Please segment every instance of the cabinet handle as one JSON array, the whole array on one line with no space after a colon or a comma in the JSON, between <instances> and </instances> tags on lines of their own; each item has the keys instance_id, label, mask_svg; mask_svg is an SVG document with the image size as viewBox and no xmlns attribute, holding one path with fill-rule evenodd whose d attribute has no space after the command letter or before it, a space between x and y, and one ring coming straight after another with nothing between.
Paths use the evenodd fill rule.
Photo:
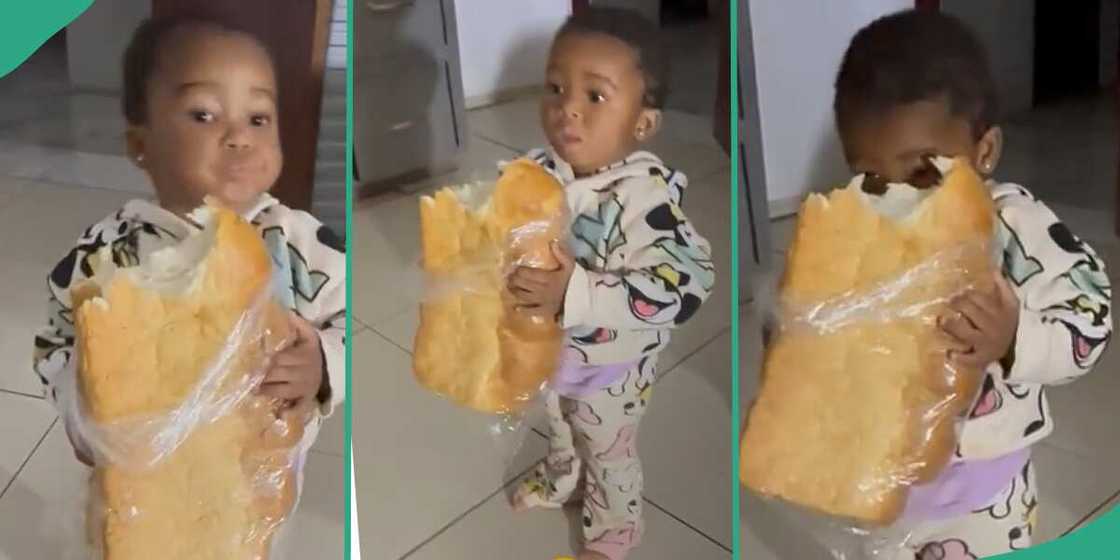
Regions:
<instances>
[{"instance_id":1,"label":"cabinet handle","mask_svg":"<svg viewBox=\"0 0 1120 560\"><path fill-rule=\"evenodd\" d=\"M402 0L380 1L370 0L365 3L367 8L371 11L377 13L393 11L409 6L415 3L415 0Z\"/></svg>"}]
</instances>

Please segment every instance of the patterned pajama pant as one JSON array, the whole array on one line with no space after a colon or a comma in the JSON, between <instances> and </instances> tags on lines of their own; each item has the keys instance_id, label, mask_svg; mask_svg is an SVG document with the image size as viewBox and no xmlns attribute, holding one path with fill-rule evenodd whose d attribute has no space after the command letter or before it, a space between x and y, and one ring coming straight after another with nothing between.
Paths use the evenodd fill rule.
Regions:
<instances>
[{"instance_id":1,"label":"patterned pajama pant","mask_svg":"<svg viewBox=\"0 0 1120 560\"><path fill-rule=\"evenodd\" d=\"M989 507L957 518L923 524L916 528L907 547L898 553L895 560L976 560L1024 549L1031 546L1032 533L1037 524L1037 503L1034 466L1029 461L1008 487L1001 492Z\"/></svg>"},{"instance_id":2,"label":"patterned pajama pant","mask_svg":"<svg viewBox=\"0 0 1120 560\"><path fill-rule=\"evenodd\" d=\"M639 422L644 414L654 380L655 358L648 358L630 370L616 383L579 398L564 397L552 392L546 398L551 430L549 454L524 481L544 502L558 506L577 499L582 500L582 519L585 549L603 554L612 560L622 560L639 542L643 531L642 502L643 474L636 447Z\"/></svg>"}]
</instances>

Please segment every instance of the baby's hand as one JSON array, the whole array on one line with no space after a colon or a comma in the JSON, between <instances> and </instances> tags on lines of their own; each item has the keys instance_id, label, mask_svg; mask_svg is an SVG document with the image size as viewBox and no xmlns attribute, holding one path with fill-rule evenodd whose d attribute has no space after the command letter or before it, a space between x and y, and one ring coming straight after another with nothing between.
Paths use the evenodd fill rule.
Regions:
<instances>
[{"instance_id":1,"label":"baby's hand","mask_svg":"<svg viewBox=\"0 0 1120 560\"><path fill-rule=\"evenodd\" d=\"M558 263L556 269L543 269L520 266L509 277L508 288L516 300L518 307L532 314L553 318L558 316L562 311L568 284L574 268L574 259L560 244L553 242L552 251Z\"/></svg>"},{"instance_id":2,"label":"baby's hand","mask_svg":"<svg viewBox=\"0 0 1120 560\"><path fill-rule=\"evenodd\" d=\"M974 369L982 369L1008 355L1015 340L1019 318L1019 301L1008 281L997 272L993 291L973 291L958 298L950 303L951 315L939 319L940 326L950 337L952 344L949 354L952 362L958 365Z\"/></svg>"},{"instance_id":3,"label":"baby's hand","mask_svg":"<svg viewBox=\"0 0 1120 560\"><path fill-rule=\"evenodd\" d=\"M273 357L259 391L263 395L288 401L295 404L305 400L315 398L326 381L320 340L318 332L313 325L292 312L289 320L296 338Z\"/></svg>"}]
</instances>

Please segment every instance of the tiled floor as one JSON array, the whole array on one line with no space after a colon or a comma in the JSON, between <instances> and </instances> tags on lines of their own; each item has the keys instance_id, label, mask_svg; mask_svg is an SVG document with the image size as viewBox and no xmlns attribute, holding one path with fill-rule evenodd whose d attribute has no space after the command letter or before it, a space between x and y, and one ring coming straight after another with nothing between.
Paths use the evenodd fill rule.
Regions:
<instances>
[{"instance_id":1,"label":"tiled floor","mask_svg":"<svg viewBox=\"0 0 1120 560\"><path fill-rule=\"evenodd\" d=\"M1115 116L1106 104L1109 99L1081 99L1022 116L1008 126L1005 160L999 175L1027 186L1048 203L1059 217L1097 250L1107 263L1113 283L1120 282L1120 241L1113 232L1116 161ZM1047 392L1056 424L1055 432L1034 450L1038 473L1040 525L1035 542L1047 541L1074 530L1117 504L1120 491L1120 455L1115 428L1120 417L1115 404L1120 397L1120 354L1113 345L1092 373L1070 385L1052 388ZM827 557L825 551L805 535L774 507L744 492L742 503L743 556L752 560L818 559ZM748 309L741 324L741 396L744 410L757 391L757 373L761 350L757 309ZM771 222L774 247L779 264L793 234L794 220L789 218ZM1102 163L1108 150L1108 166ZM1061 174L1074 169L1076 174Z\"/></svg>"},{"instance_id":2,"label":"tiled floor","mask_svg":"<svg viewBox=\"0 0 1120 560\"><path fill-rule=\"evenodd\" d=\"M0 560L39 558L74 560L89 558L83 548L82 515L88 471L75 460L53 408L40 397L40 384L30 368L33 333L46 316L45 279L50 267L65 254L84 227L106 216L130 198L149 191L145 179L120 155L119 124L106 115L117 115L115 100L91 103L70 114L68 107L88 101L88 96L70 95L49 69L28 65L0 81L0 240L0 259L5 289L0 290L0 362L6 366L0 374ZM329 419L307 462L305 488L298 511L284 529L282 558L342 558L345 511L342 413ZM51 120L50 114L67 113L66 119ZM101 145L100 151L86 150L90 145Z\"/></svg>"},{"instance_id":3,"label":"tiled floor","mask_svg":"<svg viewBox=\"0 0 1120 560\"><path fill-rule=\"evenodd\" d=\"M528 430L521 439L490 436L495 419L465 411L420 388L411 377L410 352L422 282L419 267L417 196L433 186L495 177L495 163L542 143L533 99L471 112L468 117L472 138L458 172L357 203L353 217L354 314L363 329L353 340L354 442L355 464L363 551L377 550L381 559L548 558L571 550L575 532L562 512L515 515L505 505L505 486L545 452L546 441L538 432ZM653 150L691 177L684 210L713 243L717 267L723 273L715 295L677 336L662 361L664 369L640 438L646 470L647 538L634 560L730 558L730 472L729 281L728 160L711 137L709 118L671 111ZM527 422L539 427L539 417Z\"/></svg>"}]
</instances>

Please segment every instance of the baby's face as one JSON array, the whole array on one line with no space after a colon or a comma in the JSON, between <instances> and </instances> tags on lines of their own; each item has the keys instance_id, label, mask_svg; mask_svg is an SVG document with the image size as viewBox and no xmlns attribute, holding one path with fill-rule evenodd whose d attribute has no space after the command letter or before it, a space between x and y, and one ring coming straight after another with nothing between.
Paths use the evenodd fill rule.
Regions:
<instances>
[{"instance_id":1,"label":"baby's face","mask_svg":"<svg viewBox=\"0 0 1120 560\"><path fill-rule=\"evenodd\" d=\"M925 176L929 169L928 160L934 156L966 156L979 169L983 143L976 140L968 120L951 114L946 103L939 101L921 101L896 107L877 117L864 118L843 128L840 132L846 159L855 174L865 173L875 175L890 182L904 182L919 186L926 182Z\"/></svg>"},{"instance_id":2,"label":"baby's face","mask_svg":"<svg viewBox=\"0 0 1120 560\"><path fill-rule=\"evenodd\" d=\"M643 108L644 80L635 51L622 41L606 35L572 32L561 36L552 46L547 71L547 92L541 103L540 114L542 125L548 140L560 157L571 164L578 175L589 174L630 154L639 142L639 136L652 136L652 129L648 134L638 133L644 112L650 111Z\"/></svg>"},{"instance_id":3,"label":"baby's face","mask_svg":"<svg viewBox=\"0 0 1120 560\"><path fill-rule=\"evenodd\" d=\"M271 61L264 49L248 37L218 30L182 30L166 42L148 86L148 122L129 133L137 139L133 148L143 155L140 164L150 176L163 206L173 211L184 212L198 206L206 195L214 196L235 210L244 211L275 183L283 165L278 129L277 89Z\"/></svg>"}]
</instances>

